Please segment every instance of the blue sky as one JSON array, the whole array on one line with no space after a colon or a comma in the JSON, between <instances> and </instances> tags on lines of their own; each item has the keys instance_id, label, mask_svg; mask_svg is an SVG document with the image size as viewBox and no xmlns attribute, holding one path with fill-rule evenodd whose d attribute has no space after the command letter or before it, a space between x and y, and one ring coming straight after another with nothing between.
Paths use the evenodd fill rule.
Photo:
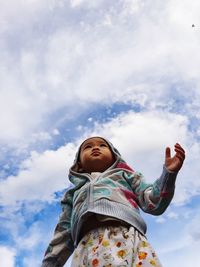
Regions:
<instances>
[{"instance_id":1,"label":"blue sky","mask_svg":"<svg viewBox=\"0 0 200 267\"><path fill-rule=\"evenodd\" d=\"M126 161L136 170L141 171L149 182L158 178L162 170L165 146L172 147L178 140L185 148L187 155L184 165L178 176L175 196L170 206L162 216L155 217L142 213L148 225L148 237L165 267L196 266L196 257L200 243L199 221L200 217L200 181L199 177L200 131L200 79L199 75L200 63L199 45L200 41L200 2L196 0L112 0L36 0L18 1L1 1L0 16L0 76L1 80L0 115L0 211L0 247L1 267L39 267L45 250L51 237L60 212L59 201L69 184L67 172L73 161L77 147L84 138L97 134L108 138L119 150Z\"/></svg>"}]
</instances>

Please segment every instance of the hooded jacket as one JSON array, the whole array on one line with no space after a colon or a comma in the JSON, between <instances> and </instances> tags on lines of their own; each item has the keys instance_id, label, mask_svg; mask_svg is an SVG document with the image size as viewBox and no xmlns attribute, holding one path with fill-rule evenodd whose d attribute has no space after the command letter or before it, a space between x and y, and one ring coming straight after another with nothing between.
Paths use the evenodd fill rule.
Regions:
<instances>
[{"instance_id":1,"label":"hooded jacket","mask_svg":"<svg viewBox=\"0 0 200 267\"><path fill-rule=\"evenodd\" d=\"M73 185L65 194L61 202L62 210L59 221L55 229L54 236L47 249L42 265L42 267L59 267L63 266L78 244L80 240L80 234L84 224L89 222L89 219L92 214L96 214L119 219L131 225L144 235L146 232L146 224L140 214L140 208L145 212L155 215L159 215L163 213L171 202L174 192L177 173L168 171L163 165L163 171L160 177L153 183L146 183L142 174L131 169L122 158L117 149L108 141L102 138L107 142L116 159L113 165L101 174L95 180L90 174L80 172L78 165L78 161L80 150L80 147L78 151L74 163L69 172L69 179Z\"/></svg>"}]
</instances>

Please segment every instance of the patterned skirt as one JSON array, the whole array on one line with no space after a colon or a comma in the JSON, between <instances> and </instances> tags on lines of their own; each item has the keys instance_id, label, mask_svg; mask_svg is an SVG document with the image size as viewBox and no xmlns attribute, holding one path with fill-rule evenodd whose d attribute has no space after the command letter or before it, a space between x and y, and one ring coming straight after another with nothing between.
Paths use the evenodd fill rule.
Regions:
<instances>
[{"instance_id":1,"label":"patterned skirt","mask_svg":"<svg viewBox=\"0 0 200 267\"><path fill-rule=\"evenodd\" d=\"M101 227L90 231L82 238L74 252L72 260L71 267L151 267L155 266L158 267L162 267L162 266L153 249L146 239L146 237L141 234L133 227L120 226L118 227L108 226L106 227Z\"/></svg>"}]
</instances>

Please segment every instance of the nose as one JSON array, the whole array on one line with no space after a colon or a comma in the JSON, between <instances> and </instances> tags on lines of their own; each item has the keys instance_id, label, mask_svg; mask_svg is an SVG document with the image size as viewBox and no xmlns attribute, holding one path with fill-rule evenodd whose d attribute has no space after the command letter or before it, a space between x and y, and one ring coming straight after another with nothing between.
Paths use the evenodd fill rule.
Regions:
<instances>
[{"instance_id":1,"label":"nose","mask_svg":"<svg viewBox=\"0 0 200 267\"><path fill-rule=\"evenodd\" d=\"M99 146L95 145L92 149L92 151L99 151L100 150Z\"/></svg>"}]
</instances>

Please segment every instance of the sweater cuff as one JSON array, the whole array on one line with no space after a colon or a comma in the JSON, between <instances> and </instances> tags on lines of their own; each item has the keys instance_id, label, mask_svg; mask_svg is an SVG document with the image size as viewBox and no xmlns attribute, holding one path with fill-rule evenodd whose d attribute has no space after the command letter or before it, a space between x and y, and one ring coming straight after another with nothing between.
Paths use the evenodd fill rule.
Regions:
<instances>
[{"instance_id":1,"label":"sweater cuff","mask_svg":"<svg viewBox=\"0 0 200 267\"><path fill-rule=\"evenodd\" d=\"M176 172L168 171L165 165L163 167L163 172L161 176L162 186L161 185L162 190L167 191L173 191L175 187L175 183L178 172Z\"/></svg>"},{"instance_id":2,"label":"sweater cuff","mask_svg":"<svg viewBox=\"0 0 200 267\"><path fill-rule=\"evenodd\" d=\"M62 267L59 265L58 264L55 260L48 261L50 260L47 261L46 259L44 262L43 260L41 267Z\"/></svg>"}]
</instances>

